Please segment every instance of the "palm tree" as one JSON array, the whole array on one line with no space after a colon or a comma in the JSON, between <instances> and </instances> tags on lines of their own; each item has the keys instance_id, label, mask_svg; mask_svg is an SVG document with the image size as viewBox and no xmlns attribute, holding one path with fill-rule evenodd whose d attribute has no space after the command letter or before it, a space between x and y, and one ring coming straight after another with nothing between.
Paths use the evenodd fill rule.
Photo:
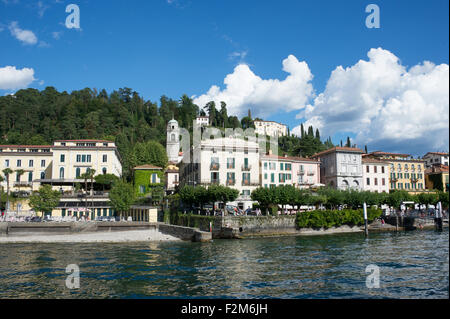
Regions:
<instances>
[{"instance_id":1,"label":"palm tree","mask_svg":"<svg viewBox=\"0 0 450 319\"><path fill-rule=\"evenodd\" d=\"M7 169L3 169L3 171L2 171L5 176L7 183L7 199L6 212L8 212L10 204L9 201L10 190L9 185L9 177L13 172L13 170L9 168L5 168Z\"/></svg>"},{"instance_id":2,"label":"palm tree","mask_svg":"<svg viewBox=\"0 0 450 319\"><path fill-rule=\"evenodd\" d=\"M19 189L19 193L20 191L21 186L20 181L20 177L26 172L22 169L17 169L19 170L15 170L15 171L17 175L17 180L18 184L17 186Z\"/></svg>"},{"instance_id":3,"label":"palm tree","mask_svg":"<svg viewBox=\"0 0 450 319\"><path fill-rule=\"evenodd\" d=\"M87 213L88 207L88 197L87 193L88 187L88 180L91 180L91 188L92 188L94 177L94 175L96 171L93 169L89 169L79 177L82 179L84 179L86 195L85 202L86 213ZM91 201L93 201L93 199L91 196Z\"/></svg>"}]
</instances>

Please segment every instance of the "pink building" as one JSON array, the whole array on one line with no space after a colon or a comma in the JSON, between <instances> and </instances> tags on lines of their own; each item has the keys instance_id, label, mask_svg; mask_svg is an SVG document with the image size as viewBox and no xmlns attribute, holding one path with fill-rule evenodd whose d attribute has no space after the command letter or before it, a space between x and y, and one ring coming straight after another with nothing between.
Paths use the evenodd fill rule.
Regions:
<instances>
[{"instance_id":1,"label":"pink building","mask_svg":"<svg viewBox=\"0 0 450 319\"><path fill-rule=\"evenodd\" d=\"M320 162L315 160L300 157L280 156L268 154L261 157L260 163L261 167L260 172L260 183L262 187L272 187L280 185L292 185L298 188L307 188L320 186Z\"/></svg>"}]
</instances>

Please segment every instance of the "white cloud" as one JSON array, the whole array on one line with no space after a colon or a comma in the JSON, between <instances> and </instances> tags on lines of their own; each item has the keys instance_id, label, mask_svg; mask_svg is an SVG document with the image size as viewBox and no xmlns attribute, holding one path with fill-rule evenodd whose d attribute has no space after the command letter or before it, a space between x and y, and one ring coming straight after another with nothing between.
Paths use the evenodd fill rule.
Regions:
<instances>
[{"instance_id":1,"label":"white cloud","mask_svg":"<svg viewBox=\"0 0 450 319\"><path fill-rule=\"evenodd\" d=\"M234 68L233 73L227 75L224 80L225 87L222 91L217 85L212 85L208 92L198 97L194 96L194 102L202 108L208 101L215 101L217 106L222 101L226 102L229 114L238 115L243 115L249 108L255 116L264 116L273 113L282 109L286 111L298 110L304 107L313 93L313 88L310 82L313 77L306 62L299 62L295 56L289 55L283 62L283 70L289 74L284 80L272 79L263 79L253 73L247 64L240 64Z\"/></svg>"},{"instance_id":2,"label":"white cloud","mask_svg":"<svg viewBox=\"0 0 450 319\"><path fill-rule=\"evenodd\" d=\"M297 117L307 119L306 126L311 125L320 129L322 136L328 136L340 131L351 132L356 134L355 142L360 145L367 144L370 149L382 149L390 151L423 152L427 150L448 149L449 136L449 64L436 65L427 61L407 69L394 54L381 48L371 49L368 53L369 61L361 60L354 65L345 69L341 66L337 67L332 73L327 83L325 91L317 96L311 105L307 106ZM292 132L298 134L299 127L295 127Z\"/></svg>"},{"instance_id":3,"label":"white cloud","mask_svg":"<svg viewBox=\"0 0 450 319\"><path fill-rule=\"evenodd\" d=\"M34 70L31 68L24 68L20 70L16 69L16 67L11 66L7 66L0 69L0 89L5 90L14 90L24 88L26 87L35 80L34 75Z\"/></svg>"},{"instance_id":4,"label":"white cloud","mask_svg":"<svg viewBox=\"0 0 450 319\"><path fill-rule=\"evenodd\" d=\"M20 41L24 43L24 44L33 45L37 43L38 41L37 37L35 35L32 31L28 30L23 30L19 27L17 22L15 21L9 25L9 29L12 35Z\"/></svg>"}]
</instances>

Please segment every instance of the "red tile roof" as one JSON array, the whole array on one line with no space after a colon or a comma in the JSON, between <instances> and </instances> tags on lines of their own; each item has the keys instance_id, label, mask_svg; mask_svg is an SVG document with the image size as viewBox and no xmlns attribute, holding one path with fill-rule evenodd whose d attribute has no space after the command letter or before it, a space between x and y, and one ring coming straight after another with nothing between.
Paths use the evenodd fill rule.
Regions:
<instances>
[{"instance_id":1,"label":"red tile roof","mask_svg":"<svg viewBox=\"0 0 450 319\"><path fill-rule=\"evenodd\" d=\"M408 157L412 155L408 154L394 153L387 152L377 151L376 151L374 152L372 152L366 155L375 155L373 156L382 155L397 156L402 157Z\"/></svg>"},{"instance_id":2,"label":"red tile roof","mask_svg":"<svg viewBox=\"0 0 450 319\"><path fill-rule=\"evenodd\" d=\"M284 160L291 161L304 161L316 163L320 163L316 160L307 158L299 157L286 156L282 156L271 154L267 154L262 157L264 159L274 159L282 161Z\"/></svg>"}]
</instances>

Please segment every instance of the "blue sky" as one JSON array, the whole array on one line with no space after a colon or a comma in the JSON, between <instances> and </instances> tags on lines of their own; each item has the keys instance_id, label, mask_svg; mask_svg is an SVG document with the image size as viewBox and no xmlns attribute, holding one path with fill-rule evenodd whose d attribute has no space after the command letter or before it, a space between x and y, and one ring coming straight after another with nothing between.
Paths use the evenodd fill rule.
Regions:
<instances>
[{"instance_id":1,"label":"blue sky","mask_svg":"<svg viewBox=\"0 0 450 319\"><path fill-rule=\"evenodd\" d=\"M306 63L313 77L309 82L311 91L300 89L302 96L293 96L289 108L276 101L285 101L284 96L274 100L273 104L262 102L256 97L243 96L243 102L230 108L234 113L241 114L250 108L254 114L287 124L292 130L303 121L318 126L337 143L349 135L362 145L368 139L370 148L377 147L392 151L404 151L409 142L410 153L425 154L427 145L436 149L448 149L448 138L440 138L439 143L417 146L432 136L402 139L402 134L390 134L394 137L375 139L376 130L364 128L355 129L352 122L332 119L323 114L331 104L314 102L315 97L324 92L333 70L341 65L345 68L355 66L361 59L368 61L368 52L373 48L380 48L398 58L405 70L428 60L436 66L447 65L436 77L448 74L449 44L449 9L447 0L417 1L357 1L284 1L184 0L120 1L50 0L46 1L0 0L0 67L12 66L19 70L30 67L34 72L34 80L24 86L41 89L50 86L69 91L90 87L110 91L123 87L129 87L137 91L147 100L158 101L162 94L177 99L183 94L199 97L207 93L213 84L225 91L224 80L240 64L246 64L251 73L262 79L283 80L289 75L282 70L282 62L290 55ZM64 24L67 16L65 9L70 2L80 7L80 30L66 28ZM366 5L376 3L380 9L380 29L368 29L365 24ZM395 91L384 94L372 93L384 101L383 107L389 108L392 96L402 100L402 92ZM438 102L448 118L448 92L440 90ZM14 30L31 31L36 38L28 43L14 35ZM436 104L420 88L416 88L428 106ZM348 108L360 103L356 100L345 100L341 106ZM0 89L2 95L15 92L5 84ZM307 104L312 105L316 110L304 113ZM448 133L448 125L434 134ZM381 120L371 115L369 119L374 123ZM356 117L355 121L364 122L368 118ZM240 87L242 79L237 76L236 85ZM222 97L236 93L224 91ZM423 127L421 134L431 134ZM330 101L335 100L330 89Z\"/></svg>"}]
</instances>

